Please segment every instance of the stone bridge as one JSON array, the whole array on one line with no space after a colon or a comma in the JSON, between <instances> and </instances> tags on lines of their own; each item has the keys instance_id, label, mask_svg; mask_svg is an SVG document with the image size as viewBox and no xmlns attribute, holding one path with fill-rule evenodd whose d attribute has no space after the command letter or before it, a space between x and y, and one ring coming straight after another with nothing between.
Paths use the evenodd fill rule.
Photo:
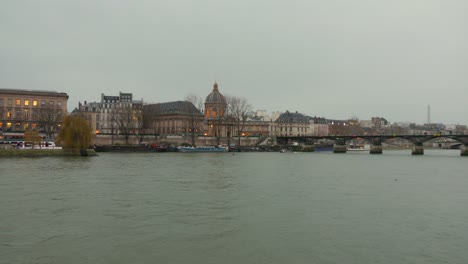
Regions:
<instances>
[{"instance_id":1,"label":"stone bridge","mask_svg":"<svg viewBox=\"0 0 468 264\"><path fill-rule=\"evenodd\" d=\"M285 136L277 137L278 144L290 144L294 142L312 145L318 141L325 140L334 141L334 153L346 153L347 149L347 142L356 139L363 139L370 143L371 146L370 151L371 154L382 154L382 143L394 139L404 139L413 144L412 153L414 155L424 155L424 150L423 143L436 139L450 139L459 143L462 144L461 149L461 156L468 156L468 135L443 135L439 134L425 135L352 135L318 136Z\"/></svg>"}]
</instances>

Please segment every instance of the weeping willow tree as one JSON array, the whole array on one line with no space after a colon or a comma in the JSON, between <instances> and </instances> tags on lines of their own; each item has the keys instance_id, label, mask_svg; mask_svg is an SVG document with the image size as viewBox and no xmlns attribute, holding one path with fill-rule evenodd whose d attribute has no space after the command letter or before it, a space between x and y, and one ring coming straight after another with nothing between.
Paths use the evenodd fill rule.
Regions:
<instances>
[{"instance_id":1,"label":"weeping willow tree","mask_svg":"<svg viewBox=\"0 0 468 264\"><path fill-rule=\"evenodd\" d=\"M85 149L89 147L91 143L92 137L92 130L90 126L86 120L80 116L76 115L68 115L63 120L63 125L58 135L58 140L62 145L64 149Z\"/></svg>"}]
</instances>

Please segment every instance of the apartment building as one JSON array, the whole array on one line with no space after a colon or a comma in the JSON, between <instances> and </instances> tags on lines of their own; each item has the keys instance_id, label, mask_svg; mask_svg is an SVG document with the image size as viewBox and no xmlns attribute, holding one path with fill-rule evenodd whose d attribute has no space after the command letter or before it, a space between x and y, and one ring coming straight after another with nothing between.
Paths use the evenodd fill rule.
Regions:
<instances>
[{"instance_id":1,"label":"apartment building","mask_svg":"<svg viewBox=\"0 0 468 264\"><path fill-rule=\"evenodd\" d=\"M67 113L67 102L69 97L66 93L51 91L21 90L20 89L0 89L0 131L3 137L22 135L26 129L35 129L42 133L48 138L52 138L57 132L61 128L63 115Z\"/></svg>"}]
</instances>

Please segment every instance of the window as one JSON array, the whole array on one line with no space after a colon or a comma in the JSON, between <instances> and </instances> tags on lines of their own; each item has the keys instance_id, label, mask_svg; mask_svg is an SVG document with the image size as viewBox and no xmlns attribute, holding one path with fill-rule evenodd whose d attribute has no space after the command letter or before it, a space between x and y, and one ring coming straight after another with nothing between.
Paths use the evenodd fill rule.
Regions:
<instances>
[{"instance_id":1,"label":"window","mask_svg":"<svg viewBox=\"0 0 468 264\"><path fill-rule=\"evenodd\" d=\"M29 106L30 104L30 100L28 99L27 98L24 102L24 106Z\"/></svg>"},{"instance_id":2,"label":"window","mask_svg":"<svg viewBox=\"0 0 468 264\"><path fill-rule=\"evenodd\" d=\"M61 101L57 101L57 105L61 107L62 106L62 102Z\"/></svg>"},{"instance_id":3,"label":"window","mask_svg":"<svg viewBox=\"0 0 468 264\"><path fill-rule=\"evenodd\" d=\"M54 101L49 101L50 106L53 107L54 105Z\"/></svg>"},{"instance_id":4,"label":"window","mask_svg":"<svg viewBox=\"0 0 468 264\"><path fill-rule=\"evenodd\" d=\"M45 106L46 105L46 101L44 100L41 101L41 106Z\"/></svg>"},{"instance_id":5,"label":"window","mask_svg":"<svg viewBox=\"0 0 468 264\"><path fill-rule=\"evenodd\" d=\"M7 105L10 106L12 105L12 99L7 99Z\"/></svg>"},{"instance_id":6,"label":"window","mask_svg":"<svg viewBox=\"0 0 468 264\"><path fill-rule=\"evenodd\" d=\"M0 98L0 106L3 106L3 98Z\"/></svg>"},{"instance_id":7,"label":"window","mask_svg":"<svg viewBox=\"0 0 468 264\"><path fill-rule=\"evenodd\" d=\"M11 111L10 109L7 113L7 118L11 119L12 116Z\"/></svg>"},{"instance_id":8,"label":"window","mask_svg":"<svg viewBox=\"0 0 468 264\"><path fill-rule=\"evenodd\" d=\"M37 100L33 100L33 104L32 102L33 106L37 106L38 105L38 101Z\"/></svg>"},{"instance_id":9,"label":"window","mask_svg":"<svg viewBox=\"0 0 468 264\"><path fill-rule=\"evenodd\" d=\"M12 124L11 122L7 122L7 127L8 129L11 128Z\"/></svg>"},{"instance_id":10,"label":"window","mask_svg":"<svg viewBox=\"0 0 468 264\"><path fill-rule=\"evenodd\" d=\"M16 99L16 105L19 106L21 105L21 99Z\"/></svg>"}]
</instances>

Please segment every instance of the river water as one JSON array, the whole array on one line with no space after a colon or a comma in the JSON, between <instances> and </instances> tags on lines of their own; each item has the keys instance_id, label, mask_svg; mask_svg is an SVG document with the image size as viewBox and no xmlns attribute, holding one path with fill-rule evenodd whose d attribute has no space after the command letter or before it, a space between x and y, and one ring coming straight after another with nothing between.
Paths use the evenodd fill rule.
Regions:
<instances>
[{"instance_id":1,"label":"river water","mask_svg":"<svg viewBox=\"0 0 468 264\"><path fill-rule=\"evenodd\" d=\"M385 151L383 155L371 155L361 152L343 154L321 153L136 153L127 154L103 153L98 157L82 158L0 158L0 263L29 263L34 264L67 263L329 263L468 263L468 158L459 156L459 151L427 150L424 156L411 156L410 150L400 151Z\"/></svg>"}]
</instances>

